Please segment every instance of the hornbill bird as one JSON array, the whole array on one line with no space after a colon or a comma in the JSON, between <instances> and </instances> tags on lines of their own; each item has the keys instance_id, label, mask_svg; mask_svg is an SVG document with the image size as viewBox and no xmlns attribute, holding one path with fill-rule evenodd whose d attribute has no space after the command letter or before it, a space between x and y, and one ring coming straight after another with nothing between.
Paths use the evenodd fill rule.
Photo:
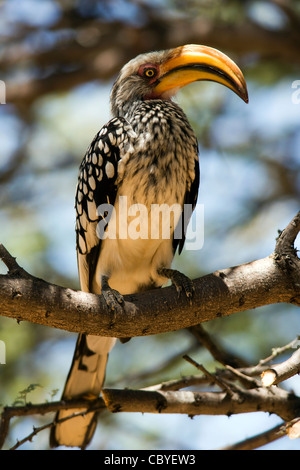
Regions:
<instances>
[{"instance_id":1,"label":"hornbill bird","mask_svg":"<svg viewBox=\"0 0 300 470\"><path fill-rule=\"evenodd\" d=\"M128 62L121 70L113 86L111 94L111 109L113 117L95 136L81 163L76 194L76 239L79 275L82 291L103 295L110 309L124 308L123 296L163 285L170 279L178 290L182 289L189 298L192 294L193 288L187 277L170 267L177 248L180 254L184 244L187 219L182 213L188 205L194 209L197 199L199 183L199 168L197 139L183 111L172 99L178 90L194 81L205 80L215 81L233 90L239 97L248 102L247 89L243 74L231 59L216 49L199 45L186 45L172 49L142 54ZM115 338L79 334L72 364L62 396L64 400L82 397L95 398L99 396L104 380L108 354L115 343ZM108 207L113 207L115 218L123 217L121 199L127 197L127 207L142 203L149 211L152 204L180 205L180 213L171 220L169 237L156 236L140 237L121 236L121 222L115 224L115 236L105 237L112 223L113 217L108 218ZM71 409L58 411L50 436L50 443L52 447L61 445L84 448L88 445L95 431L97 413L91 412L68 419L63 419L81 410ZM178 224L184 225L181 239L173 235ZM128 211L125 215L125 221L133 220Z\"/></svg>"}]
</instances>

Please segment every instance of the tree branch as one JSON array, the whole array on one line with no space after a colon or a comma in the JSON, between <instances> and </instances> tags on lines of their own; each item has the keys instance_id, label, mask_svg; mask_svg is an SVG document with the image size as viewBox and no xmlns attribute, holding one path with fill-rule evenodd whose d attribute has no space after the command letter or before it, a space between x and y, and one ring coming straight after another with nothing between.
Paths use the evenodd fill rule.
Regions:
<instances>
[{"instance_id":1,"label":"tree branch","mask_svg":"<svg viewBox=\"0 0 300 470\"><path fill-rule=\"evenodd\" d=\"M61 287L32 276L16 265L13 257L8 258L8 252L0 244L0 256L9 268L8 275L0 275L0 287L1 309L0 315L53 327L73 332L79 332L96 335L120 337L149 335L186 328L209 320L265 305L283 302L300 305L300 262L295 249L291 250L291 240L295 238L300 229L300 211L290 224L280 235L275 253L265 258L241 265L218 271L194 280L195 291L192 307L183 295L176 300L176 291L174 287L152 290L137 294L125 296L126 303L123 313L110 313L102 296ZM15 268L11 271L12 263Z\"/></svg>"},{"instance_id":2,"label":"tree branch","mask_svg":"<svg viewBox=\"0 0 300 470\"><path fill-rule=\"evenodd\" d=\"M276 387L247 390L234 387L231 393L223 392L209 392L134 390L103 389L103 397L92 401L85 399L45 403L45 404L5 407L0 421L0 449L1 449L7 434L11 418L18 416L27 416L35 414L44 414L62 409L82 409L84 414L94 411L102 411L106 408L113 413L122 412L154 413L171 414L186 414L190 416L203 415L227 415L260 411L277 414L287 421L294 420L299 413L300 403L300 398L287 391ZM48 428L53 424L49 423L41 427L38 431ZM29 438L25 438L19 442L25 442ZM34 429L32 436L37 433ZM72 419L71 415L65 419Z\"/></svg>"},{"instance_id":3,"label":"tree branch","mask_svg":"<svg viewBox=\"0 0 300 470\"><path fill-rule=\"evenodd\" d=\"M8 433L11 418L38 414L42 415L64 409L77 409L75 413L59 421L63 421L79 415L84 415L91 412L101 412L107 408L112 412L163 413L185 413L191 416L204 414L211 415L230 415L234 413L244 413L256 411L262 411L276 414L288 422L274 429L226 448L232 450L240 450L253 449L279 438L286 434L292 439L300 436L300 421L299 417L300 403L300 398L289 392L278 387L265 388L261 386L258 380L251 378L260 374L260 367L252 367L235 369L227 365L225 369L218 369L213 373L208 372L205 368L186 355L185 359L203 372L203 376L191 376L154 385L138 390L119 390L107 389L103 390L104 399L100 397L94 400L90 400L84 397L67 401L61 401L39 404L28 403L22 406L6 406L3 410L0 422L0 449L1 449ZM38 427L34 427L31 433L16 443L11 449L17 449L24 443L31 440L38 433L52 426L53 421ZM222 391L198 392L182 391L178 389L199 385L210 385L219 387ZM279 350L285 351L293 342ZM236 383L237 379L241 386ZM279 348L275 350L278 354Z\"/></svg>"},{"instance_id":4,"label":"tree branch","mask_svg":"<svg viewBox=\"0 0 300 470\"><path fill-rule=\"evenodd\" d=\"M272 385L276 385L281 382L295 375L300 373L300 348L299 348L285 361L281 363L273 365L272 368L267 369L263 372L261 376L262 384L267 387Z\"/></svg>"},{"instance_id":5,"label":"tree branch","mask_svg":"<svg viewBox=\"0 0 300 470\"><path fill-rule=\"evenodd\" d=\"M274 441L282 437L286 434L285 425L283 422L282 424L278 425L271 429L245 440L221 449L219 450L254 450L264 445Z\"/></svg>"},{"instance_id":6,"label":"tree branch","mask_svg":"<svg viewBox=\"0 0 300 470\"><path fill-rule=\"evenodd\" d=\"M199 342L199 343L207 349L215 360L224 365L230 365L233 367L245 367L248 365L245 360L234 355L229 352L223 348L213 340L211 336L205 330L201 324L190 327L189 330L195 337Z\"/></svg>"},{"instance_id":7,"label":"tree branch","mask_svg":"<svg viewBox=\"0 0 300 470\"><path fill-rule=\"evenodd\" d=\"M40 404L27 404L23 406L8 406L4 407L1 417L0 424L0 448L1 450L9 430L10 420L15 417L26 416L37 414L43 415L48 413L55 412L59 410L74 409L78 410L82 409L84 414L97 410L98 411L105 409L105 405L103 399L99 397L97 400L79 399L66 401L52 402ZM51 422L33 431L30 436L18 442L14 449L31 438L38 432L51 426L55 423ZM71 419L74 415L70 415L66 418L63 418L59 421L63 421L67 419Z\"/></svg>"},{"instance_id":8,"label":"tree branch","mask_svg":"<svg viewBox=\"0 0 300 470\"><path fill-rule=\"evenodd\" d=\"M299 412L300 402L300 398L280 388L262 388L248 390L244 389L237 392L235 387L230 395L226 392L160 391L104 389L102 390L104 400L107 407L111 412L130 412L178 414L179 413L186 414L190 416L201 415L225 415L229 416L233 414L262 411L270 413L275 413L287 421L295 418Z\"/></svg>"}]
</instances>

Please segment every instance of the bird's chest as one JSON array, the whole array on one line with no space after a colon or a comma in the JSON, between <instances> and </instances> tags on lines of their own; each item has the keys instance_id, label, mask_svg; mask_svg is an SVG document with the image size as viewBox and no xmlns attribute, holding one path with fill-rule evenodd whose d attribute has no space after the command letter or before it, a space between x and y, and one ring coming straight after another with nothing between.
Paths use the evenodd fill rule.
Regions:
<instances>
[{"instance_id":1,"label":"bird's chest","mask_svg":"<svg viewBox=\"0 0 300 470\"><path fill-rule=\"evenodd\" d=\"M143 118L137 122L133 121L133 128L137 136L131 149L125 153L120 163L120 175L118 196L126 196L129 204L142 204L149 209L154 204L183 204L184 196L192 180L195 166L195 139L187 139L185 124L180 121L176 123L167 116L154 114Z\"/></svg>"},{"instance_id":2,"label":"bird's chest","mask_svg":"<svg viewBox=\"0 0 300 470\"><path fill-rule=\"evenodd\" d=\"M175 203L182 203L187 182L186 175L176 160L174 162L174 153L167 152L164 154L155 155L151 152L145 153L139 152L133 156L127 164L124 170L124 176L119 188L118 195L127 197L130 204L142 204L149 208L152 204Z\"/></svg>"}]
</instances>

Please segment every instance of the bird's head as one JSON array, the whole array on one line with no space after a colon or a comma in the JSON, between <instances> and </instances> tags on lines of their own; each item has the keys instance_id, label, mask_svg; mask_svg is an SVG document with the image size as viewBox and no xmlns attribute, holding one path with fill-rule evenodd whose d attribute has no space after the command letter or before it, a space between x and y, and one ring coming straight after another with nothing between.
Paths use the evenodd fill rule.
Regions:
<instances>
[{"instance_id":1,"label":"bird's head","mask_svg":"<svg viewBox=\"0 0 300 470\"><path fill-rule=\"evenodd\" d=\"M112 88L111 99L111 107L113 115L122 115L131 103L137 100L162 99L170 99L181 88L195 81L206 80L218 82L233 90L239 97L248 102L247 86L241 70L229 57L217 50L210 47L191 44L172 49L141 54L127 63L122 69Z\"/></svg>"}]
</instances>

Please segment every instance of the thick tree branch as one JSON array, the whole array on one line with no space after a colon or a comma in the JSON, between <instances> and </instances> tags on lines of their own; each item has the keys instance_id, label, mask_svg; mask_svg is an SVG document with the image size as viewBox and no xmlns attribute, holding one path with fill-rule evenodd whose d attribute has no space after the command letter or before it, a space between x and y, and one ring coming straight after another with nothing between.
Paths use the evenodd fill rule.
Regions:
<instances>
[{"instance_id":1,"label":"thick tree branch","mask_svg":"<svg viewBox=\"0 0 300 470\"><path fill-rule=\"evenodd\" d=\"M217 369L214 373L208 372L205 368L189 357L184 357L203 372L202 376L191 376L154 385L138 390L122 390L104 389L103 393L104 399L100 397L94 401L84 397L67 401L62 401L39 404L28 403L23 406L6 406L3 410L0 422L0 450L8 434L11 418L38 414L43 415L63 409L77 409L76 413L61 420L70 419L75 415L84 415L93 411L101 412L107 408L112 412L163 413L178 413L187 414L191 416L204 414L211 415L230 415L234 413L245 413L255 411L262 411L275 414L288 421L280 426L281 432L277 433L278 429L274 429L229 447L227 449L253 449L279 438L286 434L293 438L299 437L300 429L300 421L298 417L300 413L300 398L289 392L278 387L265 388L251 376L260 374L260 366L236 369L227 365L225 369ZM42 431L51 427L55 423L50 422L38 427L33 427L33 431L14 445L11 449L16 449ZM219 387L222 391L198 392L187 392L179 390L196 385ZM292 343L279 350L285 351ZM279 348L275 350L278 354Z\"/></svg>"},{"instance_id":2,"label":"thick tree branch","mask_svg":"<svg viewBox=\"0 0 300 470\"><path fill-rule=\"evenodd\" d=\"M95 410L102 411L106 408L113 413L120 412L130 412L168 414L178 413L187 414L191 417L198 415L227 415L260 411L277 414L287 421L294 420L299 415L300 405L300 398L286 391L276 387L252 389L251 390L239 389L235 386L231 391L233 393L221 392L161 391L147 390L131 390L103 389L104 400L101 398L91 401L84 399L46 403L45 404L5 407L0 421L0 450L3 445L6 437L11 419L17 416L27 416L35 414L44 414L62 409L70 409L75 408L85 414ZM30 436L50 427L53 423L49 423L34 430ZM27 436L16 445L29 440Z\"/></svg>"},{"instance_id":3,"label":"thick tree branch","mask_svg":"<svg viewBox=\"0 0 300 470\"><path fill-rule=\"evenodd\" d=\"M285 420L290 420L299 415L300 403L300 398L280 388L261 388L248 390L242 389L237 393L234 388L232 395L225 392L203 392L181 391L158 391L103 389L103 397L107 408L112 412L135 412L139 411L145 413L179 413L186 414L190 416L199 415L227 415L260 411L264 411L270 413L275 413L280 416Z\"/></svg>"},{"instance_id":4,"label":"thick tree branch","mask_svg":"<svg viewBox=\"0 0 300 470\"><path fill-rule=\"evenodd\" d=\"M212 273L194 281L195 291L192 307L183 295L177 300L175 287L153 290L134 295L125 296L126 303L124 312L112 314L101 296L61 287L31 276L21 268L10 269L13 258L7 262L8 252L0 245L0 256L10 270L8 274L0 276L0 288L1 310L0 315L75 332L81 332L89 334L120 337L149 335L186 328L209 320L265 305L283 302L300 305L300 261L291 245L291 241L295 238L300 229L300 211L286 229L280 234L274 254L262 259Z\"/></svg>"}]
</instances>

